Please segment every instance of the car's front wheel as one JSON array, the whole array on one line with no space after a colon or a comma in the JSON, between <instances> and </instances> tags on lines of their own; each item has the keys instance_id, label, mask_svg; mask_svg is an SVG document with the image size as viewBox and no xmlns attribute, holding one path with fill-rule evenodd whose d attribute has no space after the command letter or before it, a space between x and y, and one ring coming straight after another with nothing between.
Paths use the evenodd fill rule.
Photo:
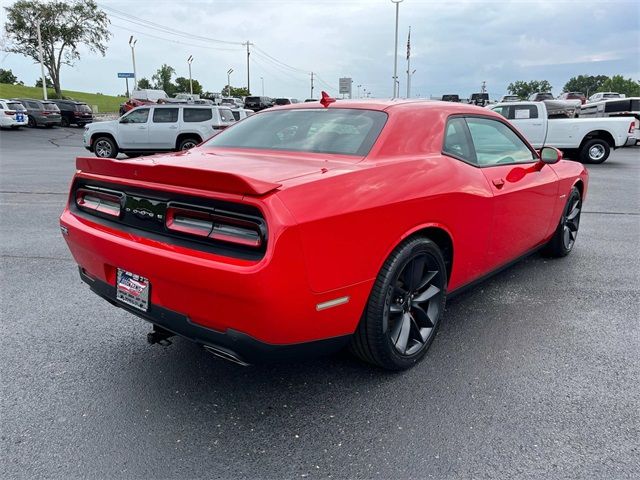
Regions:
<instances>
[{"instance_id":1,"label":"car's front wheel","mask_svg":"<svg viewBox=\"0 0 640 480\"><path fill-rule=\"evenodd\" d=\"M423 357L435 337L445 304L447 277L444 259L439 247L432 241L423 237L416 237L405 241L396 248L385 262L375 282L364 314L353 337L350 348L353 353L363 360L389 370L403 370L411 367Z\"/></svg>"},{"instance_id":2,"label":"car's front wheel","mask_svg":"<svg viewBox=\"0 0 640 480\"><path fill-rule=\"evenodd\" d=\"M579 190L574 186L570 193L558 226L552 238L545 247L544 252L548 255L554 257L563 257L569 254L574 247L578 232L582 207L582 202Z\"/></svg>"},{"instance_id":3,"label":"car's front wheel","mask_svg":"<svg viewBox=\"0 0 640 480\"><path fill-rule=\"evenodd\" d=\"M104 158L116 158L118 154L118 149L114 141L109 137L98 137L95 141L93 145L94 152L97 157Z\"/></svg>"}]
</instances>

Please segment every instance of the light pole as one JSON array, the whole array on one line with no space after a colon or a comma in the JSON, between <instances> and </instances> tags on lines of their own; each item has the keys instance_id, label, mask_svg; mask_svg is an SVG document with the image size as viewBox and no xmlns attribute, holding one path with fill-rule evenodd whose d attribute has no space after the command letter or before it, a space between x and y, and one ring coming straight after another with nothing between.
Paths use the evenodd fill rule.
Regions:
<instances>
[{"instance_id":1,"label":"light pole","mask_svg":"<svg viewBox=\"0 0 640 480\"><path fill-rule=\"evenodd\" d=\"M190 94L193 95L192 78L191 68L191 64L193 60L193 56L191 55L190 55L187 60L188 65L189 69L189 80L190 90Z\"/></svg>"},{"instance_id":2,"label":"light pole","mask_svg":"<svg viewBox=\"0 0 640 480\"><path fill-rule=\"evenodd\" d=\"M231 97L230 82L230 78L231 72L232 74L234 70L231 67L227 72L228 77L227 88L227 96Z\"/></svg>"},{"instance_id":3,"label":"light pole","mask_svg":"<svg viewBox=\"0 0 640 480\"><path fill-rule=\"evenodd\" d=\"M261 79L262 92L262 96L264 96L265 95L264 90L264 79L261 75L260 79Z\"/></svg>"},{"instance_id":4,"label":"light pole","mask_svg":"<svg viewBox=\"0 0 640 480\"><path fill-rule=\"evenodd\" d=\"M360 89L362 86L363 85L359 84L357 86L357 98L361 98L360 95Z\"/></svg>"},{"instance_id":5,"label":"light pole","mask_svg":"<svg viewBox=\"0 0 640 480\"><path fill-rule=\"evenodd\" d=\"M48 99L47 93L47 89L45 75L43 60L43 53L41 35L41 29L40 31L41 23L38 19L36 23L37 28L38 48L39 59L41 67L41 76L43 92L43 99L46 100Z\"/></svg>"},{"instance_id":6,"label":"light pole","mask_svg":"<svg viewBox=\"0 0 640 480\"><path fill-rule=\"evenodd\" d=\"M413 75L416 71L416 69L415 69L412 71L407 70L407 98L410 98L411 84L411 79Z\"/></svg>"},{"instance_id":7,"label":"light pole","mask_svg":"<svg viewBox=\"0 0 640 480\"><path fill-rule=\"evenodd\" d=\"M398 42L398 31L399 9L399 4L404 0L391 0L391 2L395 4L396 8L395 27L395 37L394 60L393 88L393 98L397 98L398 88L397 72Z\"/></svg>"},{"instance_id":8,"label":"light pole","mask_svg":"<svg viewBox=\"0 0 640 480\"><path fill-rule=\"evenodd\" d=\"M131 48L134 78L134 83L133 90L137 90L137 76L135 58L135 52L134 50L136 42L137 44L137 39L134 39L133 35L131 35L129 40L129 44Z\"/></svg>"}]
</instances>

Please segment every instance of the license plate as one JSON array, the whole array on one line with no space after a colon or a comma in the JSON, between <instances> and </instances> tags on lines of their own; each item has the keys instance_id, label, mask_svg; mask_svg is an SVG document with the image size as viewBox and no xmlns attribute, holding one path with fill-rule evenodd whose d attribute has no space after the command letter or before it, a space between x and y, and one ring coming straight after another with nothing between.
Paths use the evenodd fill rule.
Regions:
<instances>
[{"instance_id":1,"label":"license plate","mask_svg":"<svg viewBox=\"0 0 640 480\"><path fill-rule=\"evenodd\" d=\"M16 121L18 122L22 122L24 121L24 117L23 114L19 113L17 114L16 115Z\"/></svg>"},{"instance_id":2,"label":"license plate","mask_svg":"<svg viewBox=\"0 0 640 480\"><path fill-rule=\"evenodd\" d=\"M117 269L116 290L116 299L142 311L147 311L149 306L149 297L150 283L148 279L133 273L121 269Z\"/></svg>"}]
</instances>

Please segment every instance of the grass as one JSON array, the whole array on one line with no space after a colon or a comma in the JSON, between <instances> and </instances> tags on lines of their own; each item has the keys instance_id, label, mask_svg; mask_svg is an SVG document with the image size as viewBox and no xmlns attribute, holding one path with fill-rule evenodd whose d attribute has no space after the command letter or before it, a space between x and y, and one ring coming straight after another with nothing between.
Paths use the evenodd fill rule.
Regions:
<instances>
[{"instance_id":1,"label":"grass","mask_svg":"<svg viewBox=\"0 0 640 480\"><path fill-rule=\"evenodd\" d=\"M121 97L106 95L62 90L62 95L66 98L84 102L91 106L95 113L108 113L117 112L121 103L125 101L127 97ZM42 87L30 87L19 85L0 84L0 98L24 98L43 99ZM48 89L48 95L51 99L55 93L53 89Z\"/></svg>"}]
</instances>

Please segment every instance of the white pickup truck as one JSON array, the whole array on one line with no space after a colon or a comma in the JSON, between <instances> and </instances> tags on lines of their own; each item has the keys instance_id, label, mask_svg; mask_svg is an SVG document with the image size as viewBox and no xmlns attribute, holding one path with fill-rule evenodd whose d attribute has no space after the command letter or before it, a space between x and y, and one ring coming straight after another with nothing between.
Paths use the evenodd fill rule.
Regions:
<instances>
[{"instance_id":1,"label":"white pickup truck","mask_svg":"<svg viewBox=\"0 0 640 480\"><path fill-rule=\"evenodd\" d=\"M608 157L611 150L636 144L633 119L625 118L555 118L549 119L546 105L542 102L509 102L492 105L487 108L501 114L517 127L534 148L538 149L548 145L556 147L564 151L569 158L576 158L585 163L603 163Z\"/></svg>"}]
</instances>

